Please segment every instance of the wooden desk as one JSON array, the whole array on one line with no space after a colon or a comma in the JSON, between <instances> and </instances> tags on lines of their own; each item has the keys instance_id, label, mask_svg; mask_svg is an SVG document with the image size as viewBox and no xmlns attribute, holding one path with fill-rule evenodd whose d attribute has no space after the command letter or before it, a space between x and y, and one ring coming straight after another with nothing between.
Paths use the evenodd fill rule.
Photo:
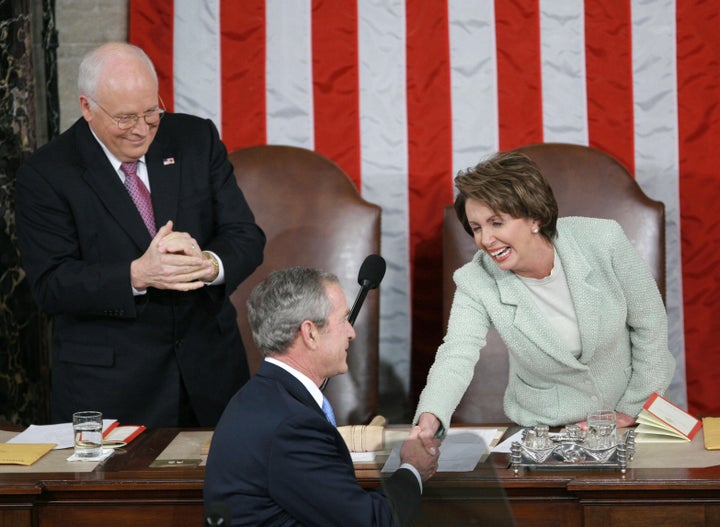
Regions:
<instances>
[{"instance_id":1,"label":"wooden desk","mask_svg":"<svg viewBox=\"0 0 720 527\"><path fill-rule=\"evenodd\" d=\"M146 430L127 447L118 451L103 464L98 466L93 472L0 474L0 527L14 526L51 527L105 527L150 525L154 527L187 526L197 527L203 525L203 512L202 493L204 477L204 468L183 467L163 468L148 468L178 433L178 429Z\"/></svg>"},{"instance_id":2,"label":"wooden desk","mask_svg":"<svg viewBox=\"0 0 720 527\"><path fill-rule=\"evenodd\" d=\"M499 485L505 493L517 526L654 527L720 526L720 467L701 469L629 469L625 476L611 469L595 471L523 471L516 477L511 469L506 469L508 456L493 455ZM481 482L472 474L438 474L428 486L423 498L423 525L482 525L486 514L497 514L498 505L490 498L488 510L483 510L483 501L476 496L482 492ZM453 523L442 523L442 518L451 519Z\"/></svg>"},{"instance_id":3,"label":"wooden desk","mask_svg":"<svg viewBox=\"0 0 720 527\"><path fill-rule=\"evenodd\" d=\"M629 469L625 477L615 470L581 471L534 471L525 469L517 476L507 467L508 455L493 454L488 463L469 473L440 473L424 485L422 525L444 526L467 525L499 525L491 519L501 517L507 506L499 498L505 494L518 526L651 527L674 526L720 526L720 467L697 469ZM150 463L157 457L177 434L177 428L145 431L124 452L120 452L90 473L0 474L0 526L66 527L108 527L132 525L152 525L156 527L201 526L203 518L202 492L204 468L149 468ZM377 469L365 468L356 471L361 484L367 488L377 487L382 479Z\"/></svg>"}]
</instances>

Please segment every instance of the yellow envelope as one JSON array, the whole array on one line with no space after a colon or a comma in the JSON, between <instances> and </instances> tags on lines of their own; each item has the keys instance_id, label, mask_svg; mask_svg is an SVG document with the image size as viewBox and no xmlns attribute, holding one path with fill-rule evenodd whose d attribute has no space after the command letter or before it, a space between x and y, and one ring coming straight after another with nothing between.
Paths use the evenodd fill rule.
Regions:
<instances>
[{"instance_id":1,"label":"yellow envelope","mask_svg":"<svg viewBox=\"0 0 720 527\"><path fill-rule=\"evenodd\" d=\"M702 417L704 434L704 442L706 450L720 450L720 418L716 417Z\"/></svg>"},{"instance_id":2,"label":"yellow envelope","mask_svg":"<svg viewBox=\"0 0 720 527\"><path fill-rule=\"evenodd\" d=\"M36 443L32 444L16 443L0 443L0 464L12 464L29 466L39 459L56 446L56 444L40 444Z\"/></svg>"}]
</instances>

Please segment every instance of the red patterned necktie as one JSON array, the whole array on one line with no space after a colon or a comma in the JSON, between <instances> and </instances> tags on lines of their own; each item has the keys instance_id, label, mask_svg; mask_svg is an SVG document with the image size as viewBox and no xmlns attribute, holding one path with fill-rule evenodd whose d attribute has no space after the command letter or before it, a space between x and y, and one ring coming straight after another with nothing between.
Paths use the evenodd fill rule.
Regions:
<instances>
[{"instance_id":1,"label":"red patterned necktie","mask_svg":"<svg viewBox=\"0 0 720 527\"><path fill-rule=\"evenodd\" d=\"M145 185L137 175L138 161L130 163L121 162L121 170L126 174L125 182L125 186L128 192L136 206L146 226L152 237L154 237L157 231L156 229L153 210L150 193Z\"/></svg>"}]
</instances>

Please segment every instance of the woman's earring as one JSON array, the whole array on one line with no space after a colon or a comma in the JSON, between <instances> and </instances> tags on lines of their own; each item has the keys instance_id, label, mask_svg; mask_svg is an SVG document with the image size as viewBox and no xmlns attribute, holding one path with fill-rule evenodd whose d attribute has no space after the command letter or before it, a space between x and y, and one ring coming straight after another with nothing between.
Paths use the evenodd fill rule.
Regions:
<instances>
[{"instance_id":1,"label":"woman's earring","mask_svg":"<svg viewBox=\"0 0 720 527\"><path fill-rule=\"evenodd\" d=\"M540 230L536 227L532 229L532 233L537 234L539 231Z\"/></svg>"}]
</instances>

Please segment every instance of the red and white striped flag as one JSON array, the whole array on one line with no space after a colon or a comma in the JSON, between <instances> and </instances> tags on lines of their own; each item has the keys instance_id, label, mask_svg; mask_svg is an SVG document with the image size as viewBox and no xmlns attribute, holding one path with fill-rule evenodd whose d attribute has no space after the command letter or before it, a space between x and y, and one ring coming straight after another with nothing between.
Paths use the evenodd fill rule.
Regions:
<instances>
[{"instance_id":1,"label":"red and white striped flag","mask_svg":"<svg viewBox=\"0 0 720 527\"><path fill-rule=\"evenodd\" d=\"M382 248L389 265L381 297L381 359L409 392L411 347L430 362L441 337L441 209L453 199L453 174L494 152L536 142L565 142L589 145L610 152L633 173L647 194L666 203L668 258L667 304L670 322L670 346L679 363L669 398L685 407L686 385L691 412L720 413L720 325L713 320L720 312L720 185L713 169L720 164L720 90L718 84L720 53L720 3L700 0L562 0L379 0L130 0L130 41L144 48L157 65L163 98L169 110L203 115L215 121L229 150L256 144L289 144L316 150L341 165L366 198L383 208ZM393 378L381 376L382 392Z\"/></svg>"}]
</instances>

